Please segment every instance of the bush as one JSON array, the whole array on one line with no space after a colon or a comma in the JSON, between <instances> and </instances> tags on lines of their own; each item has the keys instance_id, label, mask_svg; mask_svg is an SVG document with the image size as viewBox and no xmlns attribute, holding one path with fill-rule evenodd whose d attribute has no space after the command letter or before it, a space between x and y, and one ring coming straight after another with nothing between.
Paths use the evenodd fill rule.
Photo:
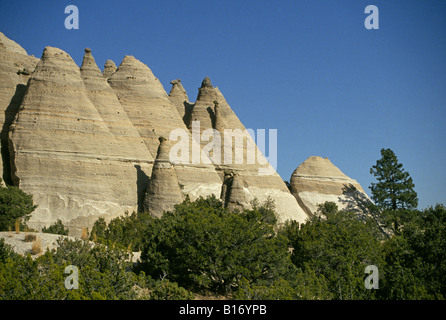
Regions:
<instances>
[{"instance_id":1,"label":"bush","mask_svg":"<svg viewBox=\"0 0 446 320\"><path fill-rule=\"evenodd\" d=\"M14 226L17 219L20 219L20 224L19 226L21 230L24 230L26 225L26 221L28 221L31 213L38 207L33 204L32 196L25 193L21 190L17 188L12 186L2 187L0 185L0 231L8 231Z\"/></svg>"},{"instance_id":2,"label":"bush","mask_svg":"<svg viewBox=\"0 0 446 320\"><path fill-rule=\"evenodd\" d=\"M333 203L324 203L320 208L320 215L314 217L300 226L296 223L285 224L283 232L288 235L293 250L291 258L296 267L302 270L309 268L314 271L317 277L324 276L329 290L334 299L376 299L376 290L366 290L364 286L365 270L366 265L375 265L384 270L384 260L380 239L381 234L373 220L359 220L354 213L339 211Z\"/></svg>"},{"instance_id":3,"label":"bush","mask_svg":"<svg viewBox=\"0 0 446 320\"><path fill-rule=\"evenodd\" d=\"M55 223L47 228L45 227L42 228L42 232L45 233L55 234L62 235L68 235L69 231L69 229L65 229L65 228L61 220L59 218Z\"/></svg>"},{"instance_id":4,"label":"bush","mask_svg":"<svg viewBox=\"0 0 446 320\"><path fill-rule=\"evenodd\" d=\"M151 290L149 295L149 299L154 300L190 300L195 298L194 294L183 288L178 286L178 284L174 282L170 282L170 281L166 279L157 282L155 286Z\"/></svg>"},{"instance_id":5,"label":"bush","mask_svg":"<svg viewBox=\"0 0 446 320\"><path fill-rule=\"evenodd\" d=\"M125 212L125 215L111 220L108 226L104 218L99 218L94 224L90 236L90 240L99 242L100 243L108 242L115 243L132 250L133 251L141 251L142 237L148 225L154 218L151 217L149 213L144 212L138 213L133 212L130 216L128 212Z\"/></svg>"},{"instance_id":6,"label":"bush","mask_svg":"<svg viewBox=\"0 0 446 320\"><path fill-rule=\"evenodd\" d=\"M200 198L193 202L188 199L176 206L174 212L165 212L159 220L152 220L144 234L144 243L142 249L141 258L144 263L149 274L155 277L167 274L170 279L176 281L181 285L192 290L208 290L221 294L227 294L237 287L240 281L244 278L251 282L263 281L267 284L272 282L276 277L284 275L293 268L288 254L287 239L281 235L277 236L274 230L274 224L268 224L272 221L269 210L259 210L259 209L231 212L224 208L219 200L214 197Z\"/></svg>"}]
</instances>

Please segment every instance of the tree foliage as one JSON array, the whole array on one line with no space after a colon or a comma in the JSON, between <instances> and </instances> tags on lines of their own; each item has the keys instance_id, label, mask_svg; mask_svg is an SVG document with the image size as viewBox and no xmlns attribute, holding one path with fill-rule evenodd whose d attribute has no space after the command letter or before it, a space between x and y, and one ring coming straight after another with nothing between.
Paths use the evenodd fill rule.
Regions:
<instances>
[{"instance_id":1,"label":"tree foliage","mask_svg":"<svg viewBox=\"0 0 446 320\"><path fill-rule=\"evenodd\" d=\"M403 169L403 165L399 162L394 152L390 149L381 149L381 159L377 160L376 164L370 169L370 173L376 177L377 182L371 184L372 199L382 210L413 209L417 208L418 200L416 192L414 190L414 183L408 172Z\"/></svg>"},{"instance_id":2,"label":"tree foliage","mask_svg":"<svg viewBox=\"0 0 446 320\"><path fill-rule=\"evenodd\" d=\"M21 229L23 230L27 220L29 220L31 213L37 208L33 203L32 195L27 194L21 190L13 186L1 187L0 185L0 231L6 231L13 228L17 219L21 219Z\"/></svg>"},{"instance_id":3,"label":"tree foliage","mask_svg":"<svg viewBox=\"0 0 446 320\"><path fill-rule=\"evenodd\" d=\"M389 299L444 299L446 294L446 208L442 205L437 205L421 211L412 212L410 218L406 218L405 222L395 235L384 244L384 251L387 268L386 284L383 288L383 296Z\"/></svg>"},{"instance_id":4,"label":"tree foliage","mask_svg":"<svg viewBox=\"0 0 446 320\"><path fill-rule=\"evenodd\" d=\"M57 234L62 235L68 235L69 233L69 229L66 229L61 220L59 218L55 223L47 228L45 227L42 228L42 232L45 233Z\"/></svg>"},{"instance_id":5,"label":"tree foliage","mask_svg":"<svg viewBox=\"0 0 446 320\"><path fill-rule=\"evenodd\" d=\"M153 276L165 274L182 285L197 290L208 290L219 293L226 294L238 286L242 279L246 279L250 282L261 282L270 283L276 278L287 273L292 268L287 251L287 238L276 235L270 210L258 208L241 212L231 212L224 208L219 200L214 197L200 198L193 202L188 199L181 204L176 206L174 211L165 213L159 220L154 220L149 226L144 236L145 241L141 256L147 267L148 272Z\"/></svg>"},{"instance_id":6,"label":"tree foliage","mask_svg":"<svg viewBox=\"0 0 446 320\"><path fill-rule=\"evenodd\" d=\"M125 212L125 214L112 220L107 224L104 218L99 218L94 224L90 236L90 240L97 241L103 243L115 243L130 249L133 251L141 251L142 237L149 224L153 219L148 212L143 212L137 213L133 212L130 216L128 212Z\"/></svg>"},{"instance_id":7,"label":"tree foliage","mask_svg":"<svg viewBox=\"0 0 446 320\"><path fill-rule=\"evenodd\" d=\"M309 268L314 271L317 276L323 276L326 280L331 296L335 299L365 299L374 298L374 292L364 289L364 270L367 265L375 265L383 268L383 261L379 239L379 233L374 222L367 220L365 222L358 219L354 213L338 211L335 203L327 202L319 206L319 214L300 226L295 223L287 223L284 228L293 249L291 259L296 266L303 270Z\"/></svg>"}]
</instances>

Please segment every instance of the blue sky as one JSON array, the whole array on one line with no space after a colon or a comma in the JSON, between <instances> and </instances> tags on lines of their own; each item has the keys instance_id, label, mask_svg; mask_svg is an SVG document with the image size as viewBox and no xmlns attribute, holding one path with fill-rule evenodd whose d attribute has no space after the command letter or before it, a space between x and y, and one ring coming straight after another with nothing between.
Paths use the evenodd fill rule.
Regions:
<instances>
[{"instance_id":1,"label":"blue sky","mask_svg":"<svg viewBox=\"0 0 446 320\"><path fill-rule=\"evenodd\" d=\"M169 92L171 80L180 78L192 102L196 98L197 90L205 76L209 76L213 84L218 86L235 112L248 129L278 129L278 171L284 180L289 180L293 170L309 156L317 155L328 158L346 174L358 181L370 195L369 185L375 180L368 171L380 157L380 148L391 148L414 180L420 208L446 202L446 131L444 127L446 118L446 0L374 0L254 1L178 0L162 1L48 1L1 1L0 8L0 31L23 46L28 53L40 57L45 46L53 46L66 50L80 66L84 48L90 47L101 69L107 59L113 59L118 66L125 55L133 55L148 65ZM65 7L72 4L79 8L79 30L68 30L64 28ZM379 8L379 30L368 30L364 27L365 7L371 4Z\"/></svg>"}]
</instances>

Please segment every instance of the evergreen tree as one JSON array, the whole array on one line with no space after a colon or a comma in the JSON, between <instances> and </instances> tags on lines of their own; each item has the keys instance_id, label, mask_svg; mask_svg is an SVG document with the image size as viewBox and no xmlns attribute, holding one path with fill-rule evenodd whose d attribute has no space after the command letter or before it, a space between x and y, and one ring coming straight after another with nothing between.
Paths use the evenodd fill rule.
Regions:
<instances>
[{"instance_id":1,"label":"evergreen tree","mask_svg":"<svg viewBox=\"0 0 446 320\"><path fill-rule=\"evenodd\" d=\"M403 169L403 165L399 162L394 152L390 149L381 149L381 159L377 160L376 164L370 169L370 173L376 177L378 183L372 183L370 188L372 193L372 198L379 207L384 210L413 209L417 208L418 202L417 194L414 190L414 183L408 172Z\"/></svg>"}]
</instances>

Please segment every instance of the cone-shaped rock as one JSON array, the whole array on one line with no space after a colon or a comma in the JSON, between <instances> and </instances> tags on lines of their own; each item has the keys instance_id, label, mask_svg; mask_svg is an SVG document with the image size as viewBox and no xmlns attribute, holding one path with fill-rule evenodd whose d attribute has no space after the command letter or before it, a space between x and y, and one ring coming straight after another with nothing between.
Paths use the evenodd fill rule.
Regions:
<instances>
[{"instance_id":1,"label":"cone-shaped rock","mask_svg":"<svg viewBox=\"0 0 446 320\"><path fill-rule=\"evenodd\" d=\"M175 107L176 107L179 114L183 121L187 125L190 121L190 116L193 105L189 101L186 91L182 85L180 78L175 80L171 81L172 87L169 94L169 98Z\"/></svg>"},{"instance_id":2,"label":"cone-shaped rock","mask_svg":"<svg viewBox=\"0 0 446 320\"><path fill-rule=\"evenodd\" d=\"M298 201L308 214L315 214L317 210L317 205L328 201L335 202L340 210L345 209L353 211L364 210L371 201L357 181L347 176L328 159L317 156L312 156L299 165L293 173L290 180L291 191Z\"/></svg>"},{"instance_id":3,"label":"cone-shaped rock","mask_svg":"<svg viewBox=\"0 0 446 320\"><path fill-rule=\"evenodd\" d=\"M12 184L10 173L8 141L8 132L13 119L17 112L25 91L27 82L39 59L32 56L28 56L26 51L20 45L6 37L3 33L0 32L0 114L1 136L0 178L2 178L2 185L5 180L8 184Z\"/></svg>"},{"instance_id":4,"label":"cone-shaped rock","mask_svg":"<svg viewBox=\"0 0 446 320\"><path fill-rule=\"evenodd\" d=\"M115 71L116 73L117 68L115 64L112 60L107 60L105 63L103 72L102 73L104 78L108 79Z\"/></svg>"},{"instance_id":5,"label":"cone-shaped rock","mask_svg":"<svg viewBox=\"0 0 446 320\"><path fill-rule=\"evenodd\" d=\"M173 85L169 93L169 96L170 100L175 104L173 105L178 105L180 106L184 104L184 102L189 102L188 97L186 91L182 85L180 79L177 79L172 81L169 83Z\"/></svg>"},{"instance_id":6,"label":"cone-shaped rock","mask_svg":"<svg viewBox=\"0 0 446 320\"><path fill-rule=\"evenodd\" d=\"M108 82L116 93L118 98L132 123L137 129L144 142L152 154L157 154L159 142L157 137L162 136L166 137L169 148L176 147L172 152L177 155L179 151L178 145L185 146L187 150L183 148L181 154L182 159L180 166L177 160L170 160L176 163L175 169L180 184L184 186L183 192L190 195L191 199L201 196L214 194L219 196L222 182L208 158L208 163L201 161L201 150L199 145L194 142L176 108L172 103L159 80L153 74L148 66L131 56L126 56L116 71L110 78ZM198 161L194 161L193 154L198 157ZM174 138L170 139L171 133Z\"/></svg>"},{"instance_id":7,"label":"cone-shaped rock","mask_svg":"<svg viewBox=\"0 0 446 320\"><path fill-rule=\"evenodd\" d=\"M240 120L233 111L218 88L213 86L210 79L206 76L199 89L198 96L191 113L191 122L188 127L193 131L198 122L201 134L210 128L218 130L220 134L220 157L211 157L217 170L223 179L225 170L232 170L238 173L240 179L245 186L240 199L245 199L244 207L249 207L251 201L257 198L261 203L267 201L269 197L274 200L280 222L290 219L302 222L306 220L308 216L288 190L284 182L257 147L255 142ZM204 151L208 142L201 140ZM238 192L236 187L231 194Z\"/></svg>"},{"instance_id":8,"label":"cone-shaped rock","mask_svg":"<svg viewBox=\"0 0 446 320\"><path fill-rule=\"evenodd\" d=\"M114 170L116 180L109 182L110 187L115 186L120 189L116 191L120 194L119 201L124 205L134 205L138 204L139 209L142 209L144 194L148 184L148 179L143 178L150 176L154 159L144 143L138 132L131 122L113 90L102 75L91 53L91 49L86 49L82 65L80 69L82 78L87 89L88 96L95 106L107 127L113 135L118 158L116 159L118 167ZM107 140L103 143L109 143Z\"/></svg>"},{"instance_id":9,"label":"cone-shaped rock","mask_svg":"<svg viewBox=\"0 0 446 320\"><path fill-rule=\"evenodd\" d=\"M12 176L15 185L33 195L34 201L38 206L32 215L28 225L38 229L43 226L51 224L60 219L74 234L85 226L90 227L99 216L112 217L122 214L123 210L134 210L135 206L125 207L119 203L120 191L115 184L116 178L117 162L122 158L113 135L89 98L79 68L68 54L58 48L46 47L40 60L28 83L26 92L9 134L9 144L11 156Z\"/></svg>"},{"instance_id":10,"label":"cone-shaped rock","mask_svg":"<svg viewBox=\"0 0 446 320\"><path fill-rule=\"evenodd\" d=\"M169 147L165 138L160 137L160 142L148 189L145 196L144 205L144 209L149 212L152 216L161 217L164 211L173 210L175 205L181 203L183 200L183 196L176 173L169 159Z\"/></svg>"},{"instance_id":11,"label":"cone-shaped rock","mask_svg":"<svg viewBox=\"0 0 446 320\"><path fill-rule=\"evenodd\" d=\"M91 50L86 49L82 65L80 69L83 81L87 89L88 96L95 106L100 115L111 132L120 143L120 152L125 160L130 160L153 162L154 158L145 146L144 142L138 132L129 119L124 109L120 103L114 91L103 77L91 53Z\"/></svg>"}]
</instances>

